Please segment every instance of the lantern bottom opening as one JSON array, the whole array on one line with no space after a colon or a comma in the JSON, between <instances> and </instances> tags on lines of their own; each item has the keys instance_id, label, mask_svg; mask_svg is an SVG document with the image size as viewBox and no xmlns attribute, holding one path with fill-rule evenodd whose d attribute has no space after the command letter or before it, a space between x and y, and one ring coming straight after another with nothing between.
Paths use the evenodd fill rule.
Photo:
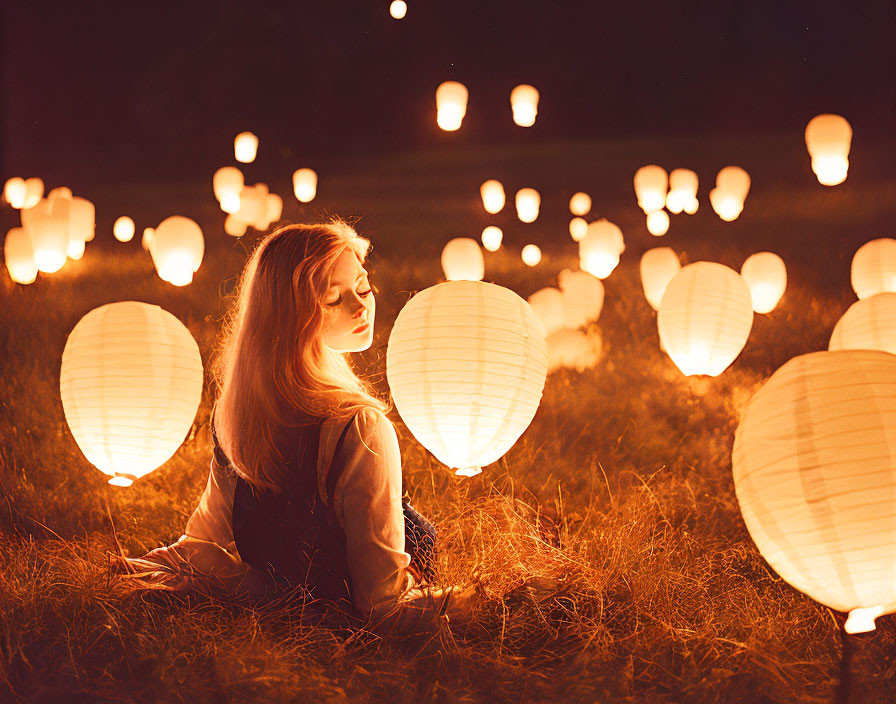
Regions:
<instances>
[{"instance_id":1,"label":"lantern bottom opening","mask_svg":"<svg viewBox=\"0 0 896 704\"><path fill-rule=\"evenodd\" d=\"M130 475L119 473L118 472L108 480L109 485L125 487L132 485L137 477L133 475Z\"/></svg>"},{"instance_id":2,"label":"lantern bottom opening","mask_svg":"<svg viewBox=\"0 0 896 704\"><path fill-rule=\"evenodd\" d=\"M470 477L475 476L481 473L482 471L481 467L468 467L464 468L457 468L454 473L458 476Z\"/></svg>"},{"instance_id":3,"label":"lantern bottom opening","mask_svg":"<svg viewBox=\"0 0 896 704\"><path fill-rule=\"evenodd\" d=\"M862 633L876 630L875 619L883 614L885 608L881 605L876 606L857 608L850 611L847 619L844 625L844 630L849 634Z\"/></svg>"}]
</instances>

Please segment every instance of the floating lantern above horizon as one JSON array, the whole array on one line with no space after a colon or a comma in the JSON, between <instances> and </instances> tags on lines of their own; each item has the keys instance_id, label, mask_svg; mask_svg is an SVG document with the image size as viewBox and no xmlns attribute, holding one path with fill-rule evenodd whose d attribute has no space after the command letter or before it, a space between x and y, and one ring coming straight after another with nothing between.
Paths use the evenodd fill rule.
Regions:
<instances>
[{"instance_id":1,"label":"floating lantern above horizon","mask_svg":"<svg viewBox=\"0 0 896 704\"><path fill-rule=\"evenodd\" d=\"M865 243L856 252L851 263L851 284L858 298L863 299L876 294L886 292L896 292L896 239L890 238L879 238Z\"/></svg>"},{"instance_id":2,"label":"floating lantern above horizon","mask_svg":"<svg viewBox=\"0 0 896 704\"><path fill-rule=\"evenodd\" d=\"M896 355L871 350L839 350L806 354L793 358L779 368L749 401L735 435L731 464L735 490L746 527L763 557L784 581L829 608L850 613L843 627L847 634L875 630L874 618L896 610L896 532L890 529L896 517L896 474L892 460L896 455Z\"/></svg>"},{"instance_id":3,"label":"floating lantern above horizon","mask_svg":"<svg viewBox=\"0 0 896 704\"><path fill-rule=\"evenodd\" d=\"M312 201L316 196L318 181L317 173L313 169L307 168L302 168L295 171L293 175L293 185L295 197L302 203L307 203Z\"/></svg>"},{"instance_id":4,"label":"floating lantern above horizon","mask_svg":"<svg viewBox=\"0 0 896 704\"><path fill-rule=\"evenodd\" d=\"M852 304L836 324L829 343L829 350L850 349L871 349L896 354L896 292L883 292L860 300Z\"/></svg>"},{"instance_id":5,"label":"floating lantern above horizon","mask_svg":"<svg viewBox=\"0 0 896 704\"><path fill-rule=\"evenodd\" d=\"M655 236L662 236L667 233L670 225L669 215L663 210L657 210L647 214L646 222L648 231Z\"/></svg>"},{"instance_id":6,"label":"floating lantern above horizon","mask_svg":"<svg viewBox=\"0 0 896 704\"><path fill-rule=\"evenodd\" d=\"M539 93L537 89L530 85L526 84L522 84L515 87L512 91L510 96L510 100L512 108L513 120L518 126L527 127L533 126L536 120L539 97Z\"/></svg>"},{"instance_id":7,"label":"floating lantern above horizon","mask_svg":"<svg viewBox=\"0 0 896 704\"><path fill-rule=\"evenodd\" d=\"M662 209L665 205L668 186L668 174L663 168L657 165L647 165L638 169L634 176L634 187L639 207L647 214Z\"/></svg>"},{"instance_id":8,"label":"floating lantern above horizon","mask_svg":"<svg viewBox=\"0 0 896 704\"><path fill-rule=\"evenodd\" d=\"M483 231L481 237L483 246L487 251L494 252L501 248L503 237L503 232L498 226L487 226Z\"/></svg>"},{"instance_id":9,"label":"floating lantern above horizon","mask_svg":"<svg viewBox=\"0 0 896 704\"><path fill-rule=\"evenodd\" d=\"M811 119L805 128L805 140L811 159L811 167L821 185L833 186L844 182L847 176L849 163L848 159L852 136L852 129L848 121L840 115L832 114L821 114Z\"/></svg>"},{"instance_id":10,"label":"floating lantern above horizon","mask_svg":"<svg viewBox=\"0 0 896 704\"><path fill-rule=\"evenodd\" d=\"M787 279L786 266L780 256L771 252L761 252L751 255L744 263L740 272L749 287L754 312L763 314L768 313L775 308L786 290Z\"/></svg>"},{"instance_id":11,"label":"floating lantern above horizon","mask_svg":"<svg viewBox=\"0 0 896 704\"><path fill-rule=\"evenodd\" d=\"M690 169L678 168L669 173L669 191L666 197L666 207L670 213L678 214L684 211L692 214L697 211L696 198L699 181L696 173ZM689 206L692 210L686 210Z\"/></svg>"},{"instance_id":12,"label":"floating lantern above horizon","mask_svg":"<svg viewBox=\"0 0 896 704\"><path fill-rule=\"evenodd\" d=\"M204 375L198 346L189 331L177 318L157 306L134 301L125 301L102 306L87 313L69 334L62 356L60 376L60 392L66 421L82 453L99 470L110 477L109 484L127 486L160 466L173 456L189 431L201 401Z\"/></svg>"},{"instance_id":13,"label":"floating lantern above horizon","mask_svg":"<svg viewBox=\"0 0 896 704\"><path fill-rule=\"evenodd\" d=\"M240 170L231 166L227 166L218 169L213 176L213 190L222 210L226 213L236 213L240 208L239 196L244 184L244 176Z\"/></svg>"},{"instance_id":14,"label":"floating lantern above horizon","mask_svg":"<svg viewBox=\"0 0 896 704\"><path fill-rule=\"evenodd\" d=\"M710 201L714 210L721 219L729 222L737 219L742 211L751 185L751 180L748 173L742 168L735 166L727 166L720 170L716 179L716 188L710 191Z\"/></svg>"},{"instance_id":15,"label":"floating lantern above horizon","mask_svg":"<svg viewBox=\"0 0 896 704\"><path fill-rule=\"evenodd\" d=\"M462 84L455 81L447 81L440 84L436 91L437 115L437 124L443 131L455 131L459 129L465 116L468 97L468 89Z\"/></svg>"},{"instance_id":16,"label":"floating lantern above horizon","mask_svg":"<svg viewBox=\"0 0 896 704\"><path fill-rule=\"evenodd\" d=\"M390 5L390 13L391 17L397 20L401 20L406 16L407 10L407 3L403 0L394 0Z\"/></svg>"},{"instance_id":17,"label":"floating lantern above horizon","mask_svg":"<svg viewBox=\"0 0 896 704\"><path fill-rule=\"evenodd\" d=\"M579 242L587 235L588 225L588 221L581 217L575 217L570 220L569 227L569 231L571 236L574 241Z\"/></svg>"},{"instance_id":18,"label":"floating lantern above horizon","mask_svg":"<svg viewBox=\"0 0 896 704\"><path fill-rule=\"evenodd\" d=\"M128 242L134 237L135 231L135 223L129 216L122 216L117 218L113 226L113 234L116 240L123 242Z\"/></svg>"},{"instance_id":19,"label":"floating lantern above horizon","mask_svg":"<svg viewBox=\"0 0 896 704\"><path fill-rule=\"evenodd\" d=\"M236 160L243 163L252 163L256 158L259 141L257 136L251 132L246 131L238 134L234 140L234 152Z\"/></svg>"},{"instance_id":20,"label":"floating lantern above horizon","mask_svg":"<svg viewBox=\"0 0 896 704\"><path fill-rule=\"evenodd\" d=\"M7 233L4 243L4 253L6 266L11 278L14 282L25 285L30 284L36 280L38 269L34 259L34 252L31 240L24 228L13 228Z\"/></svg>"},{"instance_id":21,"label":"floating lantern above horizon","mask_svg":"<svg viewBox=\"0 0 896 704\"><path fill-rule=\"evenodd\" d=\"M592 199L587 193L581 192L577 192L571 197L569 205L570 211L573 215L582 216L586 215L592 209Z\"/></svg>"},{"instance_id":22,"label":"floating lantern above horizon","mask_svg":"<svg viewBox=\"0 0 896 704\"><path fill-rule=\"evenodd\" d=\"M753 312L750 290L743 278L735 271L721 264L710 262L699 262L683 267L668 283L658 310L657 321L661 344L677 367L687 376L698 375L718 376L729 366L744 348L753 324Z\"/></svg>"},{"instance_id":23,"label":"floating lantern above horizon","mask_svg":"<svg viewBox=\"0 0 896 704\"><path fill-rule=\"evenodd\" d=\"M643 290L648 303L654 310L658 310L664 293L669 283L682 268L677 254L671 247L658 247L646 251L641 258L639 267Z\"/></svg>"},{"instance_id":24,"label":"floating lantern above horizon","mask_svg":"<svg viewBox=\"0 0 896 704\"><path fill-rule=\"evenodd\" d=\"M541 400L547 369L545 329L530 306L514 292L491 283L464 281L445 282L419 292L400 311L390 333L386 361L387 379L397 410L416 439L440 461L463 476L473 476L505 454L530 424Z\"/></svg>"},{"instance_id":25,"label":"floating lantern above horizon","mask_svg":"<svg viewBox=\"0 0 896 704\"><path fill-rule=\"evenodd\" d=\"M562 295L565 316L564 323L567 328L578 328L597 321L601 313L605 295L603 283L592 274L585 271L576 271L565 269L558 274L558 285Z\"/></svg>"},{"instance_id":26,"label":"floating lantern above horizon","mask_svg":"<svg viewBox=\"0 0 896 704\"><path fill-rule=\"evenodd\" d=\"M585 271L601 279L607 278L617 266L620 260L620 256L625 247L622 231L613 223L603 218L589 224L586 235L579 243L580 268Z\"/></svg>"},{"instance_id":27,"label":"floating lantern above horizon","mask_svg":"<svg viewBox=\"0 0 896 704\"><path fill-rule=\"evenodd\" d=\"M15 209L21 209L24 205L26 198L27 188L25 179L19 177L12 177L5 182L3 193L5 200Z\"/></svg>"},{"instance_id":28,"label":"floating lantern above horizon","mask_svg":"<svg viewBox=\"0 0 896 704\"><path fill-rule=\"evenodd\" d=\"M204 253L204 238L200 227L194 220L181 216L171 216L163 221L153 232L150 249L159 277L175 286L183 286L192 282L194 274L201 264Z\"/></svg>"},{"instance_id":29,"label":"floating lantern above horizon","mask_svg":"<svg viewBox=\"0 0 896 704\"><path fill-rule=\"evenodd\" d=\"M538 218L541 200L539 192L532 188L524 188L517 191L515 198L515 202L518 218L525 223L532 223Z\"/></svg>"},{"instance_id":30,"label":"floating lantern above horizon","mask_svg":"<svg viewBox=\"0 0 896 704\"><path fill-rule=\"evenodd\" d=\"M484 276L484 260L481 248L475 239L462 237L450 240L444 247L441 254L441 263L444 275L447 281L457 281L461 280L480 281Z\"/></svg>"},{"instance_id":31,"label":"floating lantern above horizon","mask_svg":"<svg viewBox=\"0 0 896 704\"><path fill-rule=\"evenodd\" d=\"M55 199L53 203L46 199L41 199L33 207L21 209L22 224L33 245L34 259L39 271L52 274L62 268L68 256L69 231L67 201L63 199Z\"/></svg>"},{"instance_id":32,"label":"floating lantern above horizon","mask_svg":"<svg viewBox=\"0 0 896 704\"><path fill-rule=\"evenodd\" d=\"M527 244L522 248L521 256L523 263L528 266L533 267L539 264L542 258L542 253L539 247L534 244Z\"/></svg>"},{"instance_id":33,"label":"floating lantern above horizon","mask_svg":"<svg viewBox=\"0 0 896 704\"><path fill-rule=\"evenodd\" d=\"M489 214L496 214L502 210L506 201L505 191L501 182L493 179L484 182L480 188L480 193L484 208Z\"/></svg>"}]
</instances>

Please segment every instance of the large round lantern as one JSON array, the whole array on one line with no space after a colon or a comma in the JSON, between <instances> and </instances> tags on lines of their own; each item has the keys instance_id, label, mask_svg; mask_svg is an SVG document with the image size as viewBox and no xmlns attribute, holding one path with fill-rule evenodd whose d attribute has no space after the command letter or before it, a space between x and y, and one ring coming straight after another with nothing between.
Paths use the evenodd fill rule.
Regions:
<instances>
[{"instance_id":1,"label":"large round lantern","mask_svg":"<svg viewBox=\"0 0 896 704\"><path fill-rule=\"evenodd\" d=\"M505 204L506 198L504 189L501 182L493 179L484 182L480 188L480 193L484 208L489 214L495 214L501 211Z\"/></svg>"},{"instance_id":2,"label":"large round lantern","mask_svg":"<svg viewBox=\"0 0 896 704\"><path fill-rule=\"evenodd\" d=\"M530 188L524 188L517 191L515 198L515 202L518 218L525 223L533 223L538 217L541 200L540 195L537 190Z\"/></svg>"},{"instance_id":3,"label":"large round lantern","mask_svg":"<svg viewBox=\"0 0 896 704\"><path fill-rule=\"evenodd\" d=\"M33 247L30 238L24 228L13 228L7 233L4 243L5 262L10 276L13 281L20 284L29 284L35 281L38 269L34 259Z\"/></svg>"},{"instance_id":4,"label":"large round lantern","mask_svg":"<svg viewBox=\"0 0 896 704\"><path fill-rule=\"evenodd\" d=\"M244 185L244 176L240 170L231 166L227 166L218 169L213 176L213 190L222 210L227 213L234 213L238 211L240 206L240 193Z\"/></svg>"},{"instance_id":5,"label":"large round lantern","mask_svg":"<svg viewBox=\"0 0 896 704\"><path fill-rule=\"evenodd\" d=\"M200 227L194 220L181 216L171 216L154 229L150 251L160 278L176 286L183 286L192 282L194 273L199 269L204 253L204 238Z\"/></svg>"},{"instance_id":6,"label":"large round lantern","mask_svg":"<svg viewBox=\"0 0 896 704\"><path fill-rule=\"evenodd\" d=\"M867 242L856 251L851 264L851 284L858 298L862 299L883 292L896 292L896 239L890 238L880 238Z\"/></svg>"},{"instance_id":7,"label":"large round lantern","mask_svg":"<svg viewBox=\"0 0 896 704\"><path fill-rule=\"evenodd\" d=\"M654 310L658 310L663 296L669 283L681 269L679 258L675 251L669 247L658 247L646 251L641 257L639 269L643 288L647 301Z\"/></svg>"},{"instance_id":8,"label":"large round lantern","mask_svg":"<svg viewBox=\"0 0 896 704\"><path fill-rule=\"evenodd\" d=\"M503 237L503 232L498 226L488 226L483 229L481 236L483 246L487 251L494 252L501 248Z\"/></svg>"},{"instance_id":9,"label":"large round lantern","mask_svg":"<svg viewBox=\"0 0 896 704\"><path fill-rule=\"evenodd\" d=\"M132 218L125 216L121 216L116 219L113 225L113 234L116 240L123 242L128 242L134 237L135 231L135 224Z\"/></svg>"},{"instance_id":10,"label":"large round lantern","mask_svg":"<svg viewBox=\"0 0 896 704\"><path fill-rule=\"evenodd\" d=\"M455 131L459 129L465 115L468 97L467 88L461 83L454 81L447 81L440 84L436 91L437 115L437 124L443 131Z\"/></svg>"},{"instance_id":11,"label":"large round lantern","mask_svg":"<svg viewBox=\"0 0 896 704\"><path fill-rule=\"evenodd\" d=\"M458 281L439 284L424 290L412 298L399 313L391 332L387 350L387 378L398 413L419 442L442 462L462 475L471 476L505 454L529 425L539 405L546 376L545 329L529 305L515 293L503 287L483 282Z\"/></svg>"},{"instance_id":12,"label":"large round lantern","mask_svg":"<svg viewBox=\"0 0 896 704\"><path fill-rule=\"evenodd\" d=\"M874 295L855 302L838 321L834 329L829 345L829 350L848 349L866 349L883 351L896 354L896 293L886 292Z\"/></svg>"},{"instance_id":13,"label":"large round lantern","mask_svg":"<svg viewBox=\"0 0 896 704\"><path fill-rule=\"evenodd\" d=\"M565 269L558 274L558 285L562 293L564 309L564 324L566 328L578 328L598 320L604 300L604 287L601 281L593 275L585 271L576 271Z\"/></svg>"},{"instance_id":14,"label":"large round lantern","mask_svg":"<svg viewBox=\"0 0 896 704\"><path fill-rule=\"evenodd\" d=\"M735 271L721 264L709 262L698 262L684 267L669 282L658 309L658 327L661 344L677 367L687 376L700 374L714 376L721 374L741 352L749 336L753 320L752 302L749 288L743 278Z\"/></svg>"},{"instance_id":15,"label":"large round lantern","mask_svg":"<svg viewBox=\"0 0 896 704\"><path fill-rule=\"evenodd\" d=\"M198 346L186 327L174 316L157 306L135 301L126 301L101 306L86 314L70 333L62 355L60 389L65 418L79 447L88 461L110 477L109 484L126 486L165 463L181 445L195 417L201 398L203 383L203 368Z\"/></svg>"},{"instance_id":16,"label":"large round lantern","mask_svg":"<svg viewBox=\"0 0 896 704\"><path fill-rule=\"evenodd\" d=\"M744 263L740 272L750 289L753 309L757 313L768 313L775 308L785 291L787 282L786 265L779 255L769 252L761 252L751 255Z\"/></svg>"},{"instance_id":17,"label":"large round lantern","mask_svg":"<svg viewBox=\"0 0 896 704\"><path fill-rule=\"evenodd\" d=\"M623 235L619 227L603 218L589 224L586 236L579 243L579 253L581 269L601 279L607 278L618 265L621 254L625 247Z\"/></svg>"},{"instance_id":18,"label":"large round lantern","mask_svg":"<svg viewBox=\"0 0 896 704\"><path fill-rule=\"evenodd\" d=\"M24 179L20 177L12 177L5 182L3 193L5 200L15 209L21 209L24 205L26 197L26 183Z\"/></svg>"},{"instance_id":19,"label":"large round lantern","mask_svg":"<svg viewBox=\"0 0 896 704\"><path fill-rule=\"evenodd\" d=\"M746 527L767 563L789 584L832 609L850 613L845 625L846 633L871 631L877 616L896 611L896 475L896 355L863 349L809 353L793 358L777 370L749 402L735 435L732 459L734 485Z\"/></svg>"},{"instance_id":20,"label":"large round lantern","mask_svg":"<svg viewBox=\"0 0 896 704\"><path fill-rule=\"evenodd\" d=\"M540 248L536 245L531 243L525 245L522 249L521 254L521 258L524 264L528 266L533 267L540 263L542 258L542 253Z\"/></svg>"},{"instance_id":21,"label":"large round lantern","mask_svg":"<svg viewBox=\"0 0 896 704\"><path fill-rule=\"evenodd\" d=\"M62 205L68 203L62 199L55 199L53 203L46 199L41 199L32 207L22 209L21 214L23 227L29 236L33 246L35 262L40 272L51 273L58 271L66 263L69 239L68 211L63 212Z\"/></svg>"},{"instance_id":22,"label":"large round lantern","mask_svg":"<svg viewBox=\"0 0 896 704\"><path fill-rule=\"evenodd\" d=\"M639 205L646 214L662 209L665 204L668 185L668 174L663 168L657 165L647 165L637 170L634 177L634 188Z\"/></svg>"},{"instance_id":23,"label":"large round lantern","mask_svg":"<svg viewBox=\"0 0 896 704\"><path fill-rule=\"evenodd\" d=\"M512 108L513 120L518 126L527 127L533 126L536 120L539 95L538 90L532 86L527 84L522 84L515 87L512 91L510 96L510 100Z\"/></svg>"},{"instance_id":24,"label":"large round lantern","mask_svg":"<svg viewBox=\"0 0 896 704\"><path fill-rule=\"evenodd\" d=\"M460 280L479 281L484 277L484 258L479 244L473 238L454 238L447 243L443 249L441 256L441 263L445 277L447 281L456 281Z\"/></svg>"},{"instance_id":25,"label":"large round lantern","mask_svg":"<svg viewBox=\"0 0 896 704\"><path fill-rule=\"evenodd\" d=\"M295 171L293 175L293 184L295 197L302 203L307 203L312 201L316 196L318 181L317 173L313 169L307 168L302 168Z\"/></svg>"},{"instance_id":26,"label":"large round lantern","mask_svg":"<svg viewBox=\"0 0 896 704\"><path fill-rule=\"evenodd\" d=\"M242 132L235 137L234 146L235 159L240 162L245 163L250 163L255 160L259 141L256 135L250 132Z\"/></svg>"},{"instance_id":27,"label":"large round lantern","mask_svg":"<svg viewBox=\"0 0 896 704\"><path fill-rule=\"evenodd\" d=\"M847 176L849 163L848 158L852 136L852 129L848 121L840 115L832 114L821 114L810 120L805 130L805 140L811 159L812 170L822 185L832 186L844 182Z\"/></svg>"}]
</instances>

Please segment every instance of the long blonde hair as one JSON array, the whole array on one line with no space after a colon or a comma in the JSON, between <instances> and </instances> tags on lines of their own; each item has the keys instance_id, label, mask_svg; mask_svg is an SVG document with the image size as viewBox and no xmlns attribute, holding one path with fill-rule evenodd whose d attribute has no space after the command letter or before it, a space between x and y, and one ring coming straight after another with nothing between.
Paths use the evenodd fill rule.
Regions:
<instances>
[{"instance_id":1,"label":"long blonde hair","mask_svg":"<svg viewBox=\"0 0 896 704\"><path fill-rule=\"evenodd\" d=\"M225 321L223 337L212 367L219 392L214 411L214 424L218 442L238 474L254 485L280 491L289 461L277 441L286 429L297 429L329 420L348 421L359 409L372 408L385 412L388 408L353 371L345 354L327 347L322 340L324 318L323 299L331 266L346 249L351 250L363 265L371 244L346 223L336 220L328 224L282 226L260 241L244 268L234 302Z\"/></svg>"}]
</instances>

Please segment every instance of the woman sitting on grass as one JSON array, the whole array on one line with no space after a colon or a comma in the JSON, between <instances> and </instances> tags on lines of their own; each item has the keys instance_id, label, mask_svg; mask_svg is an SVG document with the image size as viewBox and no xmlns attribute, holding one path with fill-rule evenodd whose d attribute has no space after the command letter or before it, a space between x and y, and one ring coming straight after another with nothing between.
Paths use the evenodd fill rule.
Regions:
<instances>
[{"instance_id":1,"label":"woman sitting on grass","mask_svg":"<svg viewBox=\"0 0 896 704\"><path fill-rule=\"evenodd\" d=\"M261 240L244 269L215 369L220 392L212 416L215 451L206 488L179 541L138 558L124 558L124 567L140 584L185 593L258 597L292 587L305 587L311 598L339 602L356 611L377 631L411 631L432 626L443 613L451 620L465 620L480 595L478 588L440 590L427 584L431 571L433 528L402 500L402 473L396 432L384 413L388 409L353 372L345 353L367 350L372 342L375 308L374 293L363 265L371 243L342 222L319 225L287 225Z\"/></svg>"}]
</instances>

